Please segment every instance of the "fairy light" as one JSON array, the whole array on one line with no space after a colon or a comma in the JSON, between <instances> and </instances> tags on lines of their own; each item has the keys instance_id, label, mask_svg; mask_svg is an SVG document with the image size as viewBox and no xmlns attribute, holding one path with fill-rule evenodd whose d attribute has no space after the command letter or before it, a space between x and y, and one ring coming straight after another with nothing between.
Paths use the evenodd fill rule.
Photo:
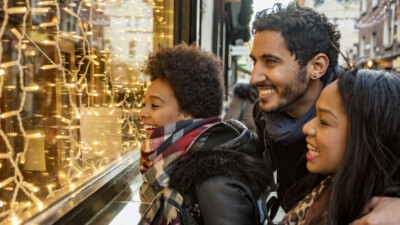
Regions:
<instances>
[{"instance_id":1,"label":"fairy light","mask_svg":"<svg viewBox=\"0 0 400 225\"><path fill-rule=\"evenodd\" d=\"M44 65L40 67L42 70L54 69L60 67L57 65L52 64L50 65Z\"/></svg>"},{"instance_id":2,"label":"fairy light","mask_svg":"<svg viewBox=\"0 0 400 225\"><path fill-rule=\"evenodd\" d=\"M50 8L48 7L44 7L42 8L32 8L30 9L31 13L36 14L45 13L49 12Z\"/></svg>"},{"instance_id":3,"label":"fairy light","mask_svg":"<svg viewBox=\"0 0 400 225\"><path fill-rule=\"evenodd\" d=\"M33 86L28 86L24 87L24 91L26 92L30 92L39 90L39 86L37 85Z\"/></svg>"},{"instance_id":4,"label":"fairy light","mask_svg":"<svg viewBox=\"0 0 400 225\"><path fill-rule=\"evenodd\" d=\"M12 61L3 63L0 64L2 68L6 68L17 65L17 62L15 61Z\"/></svg>"},{"instance_id":5,"label":"fairy light","mask_svg":"<svg viewBox=\"0 0 400 225\"><path fill-rule=\"evenodd\" d=\"M12 216L11 221L13 225L18 225L19 221L18 223L18 218L17 217L13 217Z\"/></svg>"},{"instance_id":6,"label":"fairy light","mask_svg":"<svg viewBox=\"0 0 400 225\"><path fill-rule=\"evenodd\" d=\"M1 114L1 118L3 119L8 118L13 116L17 116L19 113L19 111L12 111L8 112Z\"/></svg>"},{"instance_id":7,"label":"fairy light","mask_svg":"<svg viewBox=\"0 0 400 225\"><path fill-rule=\"evenodd\" d=\"M45 45L54 46L58 44L54 41L49 40L45 40L41 43Z\"/></svg>"},{"instance_id":8,"label":"fairy light","mask_svg":"<svg viewBox=\"0 0 400 225\"><path fill-rule=\"evenodd\" d=\"M3 8L4 16L0 30L0 35L3 45L12 45L12 48L5 48L7 52L0 46L0 97L15 98L15 102L1 107L0 118L3 123L16 123L15 129L0 128L0 137L6 148L6 152L0 153L1 167L5 164L12 175L0 179L0 192L13 192L13 199L0 201L3 212L1 217L14 224L24 223L17 215L26 209L35 207L41 211L47 207L47 199L59 198L60 190L75 190L87 178L106 169L105 162L122 159L120 153L110 153L106 135L118 134L129 138L138 133L140 129L134 122L137 102L130 97L139 90L143 91L144 83L138 82L135 87L130 87L131 82L125 81L126 77L121 77L119 81L112 79L117 75L112 69L113 61L127 59L130 77L137 70L149 52L139 52L128 59L127 51L119 42L134 39L139 42L144 40L136 36L147 35L148 45L153 46L152 26L135 29L133 35L126 29L118 29L115 24L99 23L97 15L105 11L105 1L84 0L82 4L71 1L64 9L57 1L36 1L26 0L25 5L33 7L17 7L7 8L9 0L4 0ZM40 172L47 177L57 177L58 183L46 183L38 180L26 179L27 174L22 172L32 164L29 154L36 153L35 144L44 142L49 139L61 144L56 156L46 157L51 163L55 160L60 160L62 164L54 174L49 171ZM43 100L43 104L62 106L54 112L57 116L33 111L34 120L28 121L36 127L35 120L58 121L50 125L57 130L57 134L51 133L39 128L29 130L23 116L29 109L27 102L38 93L48 93L50 97ZM90 140L85 140L80 133L83 126L88 119L102 122L104 116L117 122L121 129L114 131L104 130ZM140 2L141 3L126 2L135 5L128 10L133 11L131 19L147 19L149 23L153 24L152 3ZM70 66L62 61L66 58L61 51L64 39L71 40L77 47L75 59L73 54L66 56L71 57ZM72 17L77 24L73 31L61 31L61 24ZM125 148L137 147L137 140L121 139L121 145ZM128 35L121 38L103 36L100 29L108 30L109 34ZM31 15L37 16L38 25L30 26ZM9 17L13 14L18 14L19 22L10 22ZM109 46L98 45L100 38L110 42ZM15 147L16 138L23 143L21 147ZM69 16L60 18L60 11L66 12ZM119 20L120 15L106 15ZM21 194L29 199L20 202ZM3 57L12 51L13 57ZM49 147L45 145L43 150L48 153ZM61 99L52 97L61 93ZM43 192L48 192L48 196L43 196ZM41 83L28 83L36 80ZM36 60L36 56L45 60ZM10 58L14 61L2 61ZM116 58L115 51L119 51ZM146 18L144 13L149 13ZM131 93L128 97L125 93Z\"/></svg>"},{"instance_id":9,"label":"fairy light","mask_svg":"<svg viewBox=\"0 0 400 225\"><path fill-rule=\"evenodd\" d=\"M41 1L36 4L43 6L54 5L57 3L54 1Z\"/></svg>"},{"instance_id":10,"label":"fairy light","mask_svg":"<svg viewBox=\"0 0 400 225\"><path fill-rule=\"evenodd\" d=\"M0 182L0 188L2 188L6 186L11 183L14 179L14 177L10 177Z\"/></svg>"},{"instance_id":11,"label":"fairy light","mask_svg":"<svg viewBox=\"0 0 400 225\"><path fill-rule=\"evenodd\" d=\"M27 8L25 7L12 7L14 8L9 8L5 11L9 14L21 14L27 12Z\"/></svg>"},{"instance_id":12,"label":"fairy light","mask_svg":"<svg viewBox=\"0 0 400 225\"><path fill-rule=\"evenodd\" d=\"M57 24L57 22L49 22L45 23L42 23L38 26L41 27L47 27L56 26Z\"/></svg>"},{"instance_id":13,"label":"fairy light","mask_svg":"<svg viewBox=\"0 0 400 225\"><path fill-rule=\"evenodd\" d=\"M38 192L39 189L37 187L30 183L24 181L23 180L22 185L28 189L29 190L33 192Z\"/></svg>"},{"instance_id":14,"label":"fairy light","mask_svg":"<svg viewBox=\"0 0 400 225\"><path fill-rule=\"evenodd\" d=\"M12 28L11 31L18 39L22 39L22 37L18 30L16 28Z\"/></svg>"}]
</instances>

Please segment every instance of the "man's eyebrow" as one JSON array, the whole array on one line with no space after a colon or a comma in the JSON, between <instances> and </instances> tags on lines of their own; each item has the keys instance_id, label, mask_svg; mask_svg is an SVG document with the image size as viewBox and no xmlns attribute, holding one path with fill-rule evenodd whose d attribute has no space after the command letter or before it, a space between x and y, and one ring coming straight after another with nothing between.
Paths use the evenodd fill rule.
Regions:
<instances>
[{"instance_id":1,"label":"man's eyebrow","mask_svg":"<svg viewBox=\"0 0 400 225\"><path fill-rule=\"evenodd\" d=\"M158 99L164 103L166 102L160 97L156 96L149 96L149 98Z\"/></svg>"},{"instance_id":2,"label":"man's eyebrow","mask_svg":"<svg viewBox=\"0 0 400 225\"><path fill-rule=\"evenodd\" d=\"M264 54L260 57L263 59L271 58L278 61L282 61L280 60L282 59L274 55L268 54ZM255 58L252 54L251 54L249 56L254 62Z\"/></svg>"},{"instance_id":3,"label":"man's eyebrow","mask_svg":"<svg viewBox=\"0 0 400 225\"><path fill-rule=\"evenodd\" d=\"M281 61L281 58L278 57L274 55L268 54L263 54L261 57L261 58L266 59L267 58L271 58L275 60Z\"/></svg>"},{"instance_id":4,"label":"man's eyebrow","mask_svg":"<svg viewBox=\"0 0 400 225\"><path fill-rule=\"evenodd\" d=\"M318 110L318 111L327 113L331 115L335 118L338 119L338 117L330 110L323 108L319 107Z\"/></svg>"}]
</instances>

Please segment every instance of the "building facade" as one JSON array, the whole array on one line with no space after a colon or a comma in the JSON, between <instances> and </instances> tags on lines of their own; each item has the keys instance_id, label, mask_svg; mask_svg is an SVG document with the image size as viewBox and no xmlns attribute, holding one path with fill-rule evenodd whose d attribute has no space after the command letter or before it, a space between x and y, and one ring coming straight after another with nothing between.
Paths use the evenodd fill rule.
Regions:
<instances>
[{"instance_id":1,"label":"building facade","mask_svg":"<svg viewBox=\"0 0 400 225\"><path fill-rule=\"evenodd\" d=\"M399 0L361 0L360 17L355 26L359 29L359 37L358 52L353 59L355 64L362 67L374 68L378 69L399 70L400 66L400 40L398 40L400 33Z\"/></svg>"},{"instance_id":2,"label":"building facade","mask_svg":"<svg viewBox=\"0 0 400 225\"><path fill-rule=\"evenodd\" d=\"M346 60L341 54L339 57L339 65L346 66L350 61L353 56L354 52L354 44L358 42L359 31L355 28L356 22L359 17L360 11L359 9L360 5L360 0L308 0L305 2L305 6L312 8L316 11L325 14L331 23L335 25L341 34L340 45L340 50L343 55L348 59Z\"/></svg>"}]
</instances>

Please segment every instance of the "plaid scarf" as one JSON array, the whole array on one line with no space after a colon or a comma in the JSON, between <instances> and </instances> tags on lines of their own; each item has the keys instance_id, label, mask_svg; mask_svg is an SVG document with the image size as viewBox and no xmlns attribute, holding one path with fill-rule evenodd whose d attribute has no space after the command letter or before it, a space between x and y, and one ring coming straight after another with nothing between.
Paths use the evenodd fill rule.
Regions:
<instances>
[{"instance_id":1,"label":"plaid scarf","mask_svg":"<svg viewBox=\"0 0 400 225\"><path fill-rule=\"evenodd\" d=\"M150 224L161 207L163 210L163 217L155 224L179 224L177 216L183 202L183 198L177 191L168 188L169 175L172 171L176 162L180 159L186 156L187 150L191 143L207 128L221 121L221 117L210 117L212 118L201 119L183 120L173 124L169 124L163 127L159 127L154 130L142 145L141 150L141 162L140 167L142 174L143 184L140 191L142 201L152 202L145 215L144 224Z\"/></svg>"},{"instance_id":2,"label":"plaid scarf","mask_svg":"<svg viewBox=\"0 0 400 225\"><path fill-rule=\"evenodd\" d=\"M314 204L321 195L325 189L326 190L329 187L332 181L332 177L328 176L326 179L321 182L318 186L314 188L312 192L307 195L304 199L297 203L296 207L292 210L288 212L284 218L279 224L280 225L302 225L307 224L306 221L306 217L308 209Z\"/></svg>"}]
</instances>

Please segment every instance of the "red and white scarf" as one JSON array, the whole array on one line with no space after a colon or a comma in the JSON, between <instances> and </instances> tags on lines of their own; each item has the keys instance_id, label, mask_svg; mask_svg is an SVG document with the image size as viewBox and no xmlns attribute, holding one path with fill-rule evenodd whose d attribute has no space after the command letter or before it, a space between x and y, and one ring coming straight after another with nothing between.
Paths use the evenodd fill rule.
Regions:
<instances>
[{"instance_id":1,"label":"red and white scarf","mask_svg":"<svg viewBox=\"0 0 400 225\"><path fill-rule=\"evenodd\" d=\"M209 117L211 118L199 119L183 120L173 124L169 124L163 127L159 127L154 130L142 145L141 150L140 170L141 170L143 182L140 192L142 200L152 202L150 207L145 216L148 222L152 221L163 203L164 204L163 217L163 223L156 224L177 224L177 213L180 209L175 206L182 204L183 200L181 195L176 191L167 188L169 179L169 175L172 171L176 162L186 156L187 150L191 144L204 130L221 121L221 117Z\"/></svg>"}]
</instances>

